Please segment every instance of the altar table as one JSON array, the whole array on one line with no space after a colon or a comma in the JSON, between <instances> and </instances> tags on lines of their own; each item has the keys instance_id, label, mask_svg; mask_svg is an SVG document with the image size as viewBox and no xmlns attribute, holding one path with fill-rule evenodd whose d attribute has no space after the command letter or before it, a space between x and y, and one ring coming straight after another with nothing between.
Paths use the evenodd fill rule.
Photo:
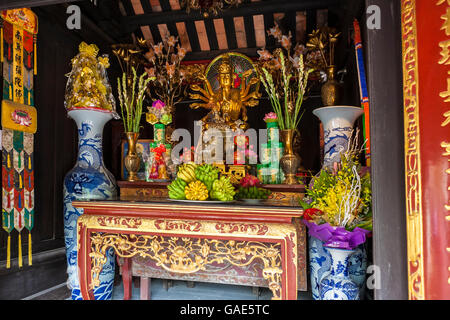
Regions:
<instances>
[{"instance_id":1,"label":"altar table","mask_svg":"<svg viewBox=\"0 0 450 320\"><path fill-rule=\"evenodd\" d=\"M121 200L103 201L74 201L73 206L84 211L77 221L78 260L80 288L84 300L94 299L93 288L99 284L99 276L106 258L106 252L113 247L117 257L124 258L128 267L132 257L141 257L154 261L159 268L172 273L181 274L190 274L218 269L227 266L244 269L255 263L261 266L261 277L265 279L273 295L273 299L297 299L298 281L298 264L299 258L304 264L305 233L299 234L298 220L302 213L301 207L253 205L238 202L231 204L217 203L187 203L159 199L152 201L125 201ZM306 264L300 272L304 278L306 271ZM299 239L303 250L298 250Z\"/></svg>"}]
</instances>

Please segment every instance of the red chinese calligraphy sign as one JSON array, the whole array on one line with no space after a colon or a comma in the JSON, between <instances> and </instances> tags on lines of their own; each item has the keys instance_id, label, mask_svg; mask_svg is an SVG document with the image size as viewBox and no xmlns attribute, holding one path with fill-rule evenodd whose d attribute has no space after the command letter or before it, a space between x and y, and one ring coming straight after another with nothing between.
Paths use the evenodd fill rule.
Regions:
<instances>
[{"instance_id":1,"label":"red chinese calligraphy sign","mask_svg":"<svg viewBox=\"0 0 450 320\"><path fill-rule=\"evenodd\" d=\"M450 299L450 168L450 17L450 0L402 0L402 31L405 143L405 173L407 218L409 295L410 299Z\"/></svg>"}]
</instances>

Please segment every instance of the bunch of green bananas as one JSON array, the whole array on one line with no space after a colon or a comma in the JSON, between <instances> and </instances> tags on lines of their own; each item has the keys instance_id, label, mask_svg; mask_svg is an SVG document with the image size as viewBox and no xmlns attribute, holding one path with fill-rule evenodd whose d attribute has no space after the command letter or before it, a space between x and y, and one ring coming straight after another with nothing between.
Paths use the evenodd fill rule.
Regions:
<instances>
[{"instance_id":1,"label":"bunch of green bananas","mask_svg":"<svg viewBox=\"0 0 450 320\"><path fill-rule=\"evenodd\" d=\"M219 175L219 170L216 166L209 164L202 164L204 165L197 166L195 170L195 177L206 185L208 191L211 191L212 187L214 181L218 179Z\"/></svg>"},{"instance_id":2,"label":"bunch of green bananas","mask_svg":"<svg viewBox=\"0 0 450 320\"><path fill-rule=\"evenodd\" d=\"M212 189L211 194L210 192L211 199L222 201L232 201L234 197L235 193L235 189L231 183L229 178L225 176L221 176L220 179L218 179L213 182Z\"/></svg>"},{"instance_id":3,"label":"bunch of green bananas","mask_svg":"<svg viewBox=\"0 0 450 320\"><path fill-rule=\"evenodd\" d=\"M185 190L186 185L187 187L187 183L183 180L179 178L175 179L170 185L167 186L169 193L168 191L169 198L173 199L182 200L186 199Z\"/></svg>"},{"instance_id":4,"label":"bunch of green bananas","mask_svg":"<svg viewBox=\"0 0 450 320\"><path fill-rule=\"evenodd\" d=\"M197 167L197 165L193 162L188 162L190 163L185 163L181 165L178 167L177 178L179 178L183 180L188 184L193 181L196 180L196 176L195 171Z\"/></svg>"},{"instance_id":5,"label":"bunch of green bananas","mask_svg":"<svg viewBox=\"0 0 450 320\"><path fill-rule=\"evenodd\" d=\"M197 180L196 181L189 183L185 188L185 193L186 199L191 200L199 200L203 201L208 199L208 191L206 187L201 181Z\"/></svg>"},{"instance_id":6,"label":"bunch of green bananas","mask_svg":"<svg viewBox=\"0 0 450 320\"><path fill-rule=\"evenodd\" d=\"M268 199L268 198L271 193L271 191L267 189L259 187L254 186L248 187L244 187L240 186L238 190L236 196L237 199Z\"/></svg>"}]
</instances>

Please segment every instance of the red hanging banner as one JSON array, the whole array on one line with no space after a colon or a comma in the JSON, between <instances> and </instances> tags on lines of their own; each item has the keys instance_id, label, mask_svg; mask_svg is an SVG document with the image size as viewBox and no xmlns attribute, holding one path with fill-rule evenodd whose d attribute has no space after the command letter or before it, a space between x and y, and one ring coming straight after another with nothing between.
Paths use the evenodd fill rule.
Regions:
<instances>
[{"instance_id":1,"label":"red hanging banner","mask_svg":"<svg viewBox=\"0 0 450 320\"><path fill-rule=\"evenodd\" d=\"M407 209L409 281L409 299L450 299L450 127L450 0L402 0L402 26L405 146L405 173Z\"/></svg>"}]
</instances>

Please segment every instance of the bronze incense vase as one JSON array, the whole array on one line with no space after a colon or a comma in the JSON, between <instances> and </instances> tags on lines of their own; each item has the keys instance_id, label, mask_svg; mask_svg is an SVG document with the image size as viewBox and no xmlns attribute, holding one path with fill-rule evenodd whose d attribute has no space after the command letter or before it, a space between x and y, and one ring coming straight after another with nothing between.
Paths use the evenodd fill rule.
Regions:
<instances>
[{"instance_id":1,"label":"bronze incense vase","mask_svg":"<svg viewBox=\"0 0 450 320\"><path fill-rule=\"evenodd\" d=\"M124 164L128 172L127 181L139 181L137 173L140 167L140 159L138 155L136 146L139 135L139 133L131 132L126 132L126 135L128 143L128 150L127 154L125 158Z\"/></svg>"},{"instance_id":2,"label":"bronze incense vase","mask_svg":"<svg viewBox=\"0 0 450 320\"><path fill-rule=\"evenodd\" d=\"M284 155L281 157L280 162L281 169L282 169L285 176L285 181L284 179L283 184L297 184L298 182L296 176L297 171L300 166L300 158L293 150L293 137L296 130L290 129L285 130L280 130L281 139L284 145Z\"/></svg>"}]
</instances>

